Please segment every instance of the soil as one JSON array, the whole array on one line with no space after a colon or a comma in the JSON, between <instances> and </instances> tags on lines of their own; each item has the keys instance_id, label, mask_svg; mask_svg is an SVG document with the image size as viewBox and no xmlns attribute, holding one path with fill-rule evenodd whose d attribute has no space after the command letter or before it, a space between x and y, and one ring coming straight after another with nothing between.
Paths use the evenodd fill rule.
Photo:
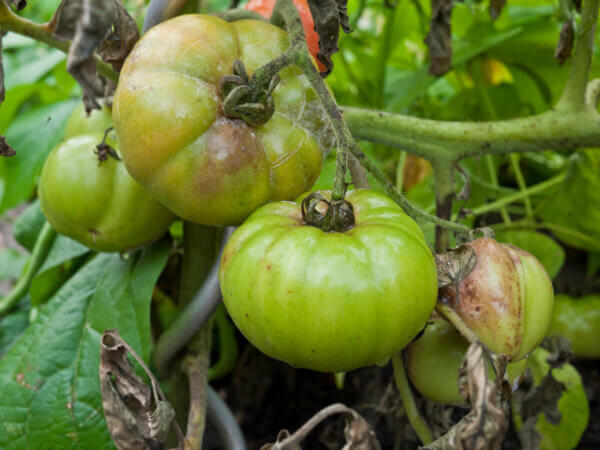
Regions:
<instances>
[{"instance_id":1,"label":"soil","mask_svg":"<svg viewBox=\"0 0 600 450\"><path fill-rule=\"evenodd\" d=\"M333 403L341 402L357 410L374 428L382 449L399 450L412 450L418 447L419 441L406 420L399 395L394 385L391 366L367 368L348 373L342 390L337 389L332 375L294 369L263 355L238 336L240 344L244 346L238 363L233 373L213 385L230 406L239 422L246 437L248 449L259 449L263 444L275 442L278 432L284 429L293 432L319 410ZM575 365L582 375L590 403L590 422L578 448L582 450L600 450L600 364L594 361L575 361ZM302 448L313 450L332 450L341 449L344 443L344 418L333 417L316 428L303 443ZM467 411L457 408L440 407L420 400L420 407L430 418L437 417L437 429L442 430L460 418ZM204 448L212 450L223 449L217 435L209 423ZM521 445L511 423L511 427L502 446L503 450L522 449Z\"/></svg>"}]
</instances>

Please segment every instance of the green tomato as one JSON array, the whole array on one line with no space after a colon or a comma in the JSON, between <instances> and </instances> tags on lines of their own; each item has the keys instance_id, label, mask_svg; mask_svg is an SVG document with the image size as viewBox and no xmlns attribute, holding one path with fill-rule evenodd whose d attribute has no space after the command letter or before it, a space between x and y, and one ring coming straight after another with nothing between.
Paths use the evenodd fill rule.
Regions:
<instances>
[{"instance_id":1,"label":"green tomato","mask_svg":"<svg viewBox=\"0 0 600 450\"><path fill-rule=\"evenodd\" d=\"M222 112L222 100L218 87L221 77L231 75L235 59L241 59L249 74L284 52L290 46L287 34L279 28L262 21L242 20L229 23L211 15L183 15L164 22L151 29L136 45L124 64L114 98L113 114L117 137L125 165L134 178L151 191L160 202L185 220L208 225L238 225L255 209L271 200L291 200L312 187L320 172L324 155L332 145L333 135L324 110L309 82L298 67L290 66L279 73L281 80L272 93L276 111L264 125L254 127L241 120L225 117Z\"/></svg>"},{"instance_id":2,"label":"green tomato","mask_svg":"<svg viewBox=\"0 0 600 450\"><path fill-rule=\"evenodd\" d=\"M570 342L574 355L581 358L600 359L600 295L591 295L579 298L572 298L566 295L557 295L555 298L555 303L551 327L548 333L550 335L558 335L566 337Z\"/></svg>"},{"instance_id":3,"label":"green tomato","mask_svg":"<svg viewBox=\"0 0 600 450\"><path fill-rule=\"evenodd\" d=\"M225 247L219 273L224 302L233 321L250 342L267 355L296 367L326 372L343 372L386 361L393 354L401 349L423 328L436 303L437 279L434 258L418 225L396 204L384 195L368 190L347 192L346 199L354 208L355 226L343 232L325 232L304 222L300 204L292 202L272 202L258 209L235 232Z\"/></svg>"},{"instance_id":4,"label":"green tomato","mask_svg":"<svg viewBox=\"0 0 600 450\"><path fill-rule=\"evenodd\" d=\"M84 134L77 135L75 124L82 120L80 111L76 110L68 128L70 137L51 152L44 165L39 185L40 204L46 218L58 232L70 237L95 250L109 252L131 250L150 243L161 238L175 217L156 200L128 174L122 162L109 157L101 163L94 151L103 138L106 125L105 110L91 113L92 124L83 126ZM97 130L93 133L94 123Z\"/></svg>"},{"instance_id":5,"label":"green tomato","mask_svg":"<svg viewBox=\"0 0 600 450\"><path fill-rule=\"evenodd\" d=\"M564 227L564 231L552 230L557 238L573 247L588 251L600 252L600 229L597 225L600 221L600 153L596 150L583 150L574 153L570 159L565 179L557 189L544 203L540 212L540 216L544 221ZM575 235L568 230L573 230L579 233Z\"/></svg>"},{"instance_id":6,"label":"green tomato","mask_svg":"<svg viewBox=\"0 0 600 450\"><path fill-rule=\"evenodd\" d=\"M458 389L458 383L459 371L468 348L469 344L455 328L439 317L435 317L427 326L422 334L407 347L406 354L406 359L408 374L413 386L425 397L435 402L449 404L466 404ZM527 365L526 358L517 362L508 364L507 369L508 378L515 390L519 385ZM495 374L490 364L488 364L488 375L491 379L495 379Z\"/></svg>"},{"instance_id":7,"label":"green tomato","mask_svg":"<svg viewBox=\"0 0 600 450\"><path fill-rule=\"evenodd\" d=\"M524 357L539 345L549 328L552 316L553 300L553 289L552 284L542 264L531 254L509 244L501 244L490 238L481 238L465 244L474 250L478 262L471 273L459 283L459 298L457 298L455 286L451 285L440 289L441 298L456 310L468 327L476 333L481 342L494 352L507 355L513 362Z\"/></svg>"},{"instance_id":8,"label":"green tomato","mask_svg":"<svg viewBox=\"0 0 600 450\"><path fill-rule=\"evenodd\" d=\"M107 106L103 106L101 110L92 110L89 115L86 114L84 105L81 102L74 110L67 121L65 131L65 140L75 136L103 133L106 130L113 126L111 114L111 109Z\"/></svg>"}]
</instances>

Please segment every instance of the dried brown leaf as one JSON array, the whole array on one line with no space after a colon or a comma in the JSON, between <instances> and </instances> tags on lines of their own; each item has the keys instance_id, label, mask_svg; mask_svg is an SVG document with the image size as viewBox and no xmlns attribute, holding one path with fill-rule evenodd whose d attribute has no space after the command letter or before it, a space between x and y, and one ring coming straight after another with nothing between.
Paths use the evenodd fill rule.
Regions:
<instances>
[{"instance_id":1,"label":"dried brown leaf","mask_svg":"<svg viewBox=\"0 0 600 450\"><path fill-rule=\"evenodd\" d=\"M315 30L319 36L319 52L316 58L326 67L326 71L321 73L321 76L325 77L332 71L333 67L331 56L338 52L338 44L340 26L347 34L351 31L347 10L347 0L309 0L308 3L314 22Z\"/></svg>"},{"instance_id":2,"label":"dried brown leaf","mask_svg":"<svg viewBox=\"0 0 600 450\"><path fill-rule=\"evenodd\" d=\"M9 145L5 137L4 136L0 135L0 156L7 157L12 157L16 155L16 153L14 149Z\"/></svg>"},{"instance_id":3,"label":"dried brown leaf","mask_svg":"<svg viewBox=\"0 0 600 450\"><path fill-rule=\"evenodd\" d=\"M67 67L72 76L79 82L84 92L84 102L87 110L101 108L95 98L110 97L115 84L107 83L105 79L97 74L94 57L96 50L105 62L109 63L118 71L137 40L139 35L135 22L117 0L63 0L59 6L48 26L58 40L72 40L67 60Z\"/></svg>"},{"instance_id":4,"label":"dried brown leaf","mask_svg":"<svg viewBox=\"0 0 600 450\"><path fill-rule=\"evenodd\" d=\"M380 450L380 445L373 431L366 420L354 410L340 403L328 406L317 413L292 435L286 430L282 430L278 435L275 443L262 445L261 450L299 450L301 441L319 424L330 416L338 414L344 414L347 420L344 434L347 441L341 450Z\"/></svg>"},{"instance_id":5,"label":"dried brown leaf","mask_svg":"<svg viewBox=\"0 0 600 450\"><path fill-rule=\"evenodd\" d=\"M571 56L574 43L575 36L574 31L574 25L573 18L563 23L560 33L559 38L555 52L554 56L557 60L559 65L561 65Z\"/></svg>"},{"instance_id":6,"label":"dried brown leaf","mask_svg":"<svg viewBox=\"0 0 600 450\"><path fill-rule=\"evenodd\" d=\"M139 357L120 336L117 330L105 330L101 339L100 362L99 370L104 413L109 431L117 447L121 450L139 450L156 448L166 441L171 423L175 425L173 408L166 401L154 377ZM132 365L126 357L129 352L142 366L152 381L152 389L146 385L141 378L137 376Z\"/></svg>"},{"instance_id":7,"label":"dried brown leaf","mask_svg":"<svg viewBox=\"0 0 600 450\"><path fill-rule=\"evenodd\" d=\"M452 0L431 0L432 14L430 24L430 30L425 39L425 43L429 47L430 61L429 74L436 76L440 76L446 73L450 69L452 56L451 37L451 22Z\"/></svg>"},{"instance_id":8,"label":"dried brown leaf","mask_svg":"<svg viewBox=\"0 0 600 450\"><path fill-rule=\"evenodd\" d=\"M453 284L457 286L459 282L468 276L473 270L477 263L477 256L471 247L464 245L435 256L438 276L438 287L442 288Z\"/></svg>"},{"instance_id":9,"label":"dried brown leaf","mask_svg":"<svg viewBox=\"0 0 600 450\"><path fill-rule=\"evenodd\" d=\"M487 375L487 362L485 350L482 344L473 342L468 349L464 365L459 380L459 389L471 403L471 411L443 436L424 448L432 450L477 450L500 449L505 434L508 429L508 410L496 383L490 380ZM504 373L499 373L499 377L504 377Z\"/></svg>"}]
</instances>

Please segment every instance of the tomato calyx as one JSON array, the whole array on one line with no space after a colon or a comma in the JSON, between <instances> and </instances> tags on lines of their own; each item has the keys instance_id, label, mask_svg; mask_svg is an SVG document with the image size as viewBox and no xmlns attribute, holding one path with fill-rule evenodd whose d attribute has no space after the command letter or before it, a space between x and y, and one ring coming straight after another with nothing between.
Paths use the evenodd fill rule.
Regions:
<instances>
[{"instance_id":1,"label":"tomato calyx","mask_svg":"<svg viewBox=\"0 0 600 450\"><path fill-rule=\"evenodd\" d=\"M113 158L118 161L122 160L121 159L114 148L107 144L106 141L108 135L113 129L113 127L109 127L109 128L105 130L104 136L100 144L97 145L94 151L98 158L99 165L106 161L109 156Z\"/></svg>"},{"instance_id":2,"label":"tomato calyx","mask_svg":"<svg viewBox=\"0 0 600 450\"><path fill-rule=\"evenodd\" d=\"M307 224L321 229L326 232L341 232L353 228L355 221L352 204L344 200L328 200L321 194L317 192L313 192L303 199L301 207L303 220Z\"/></svg>"},{"instance_id":3,"label":"tomato calyx","mask_svg":"<svg viewBox=\"0 0 600 450\"><path fill-rule=\"evenodd\" d=\"M279 75L275 74L270 80L268 86L264 87L255 87L251 85L250 80L243 63L239 59L234 62L233 71L233 75L227 75L220 78L219 83L219 92L223 100L222 109L224 115L230 118L237 118L243 120L250 125L256 127L264 124L270 119L274 112L274 102L271 94L280 81Z\"/></svg>"}]
</instances>

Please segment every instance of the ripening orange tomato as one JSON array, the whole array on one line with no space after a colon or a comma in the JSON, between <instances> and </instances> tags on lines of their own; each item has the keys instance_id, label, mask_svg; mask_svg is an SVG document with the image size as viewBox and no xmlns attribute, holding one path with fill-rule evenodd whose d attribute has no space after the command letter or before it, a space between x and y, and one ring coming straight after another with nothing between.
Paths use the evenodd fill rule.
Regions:
<instances>
[{"instance_id":1,"label":"ripening orange tomato","mask_svg":"<svg viewBox=\"0 0 600 450\"><path fill-rule=\"evenodd\" d=\"M317 33L314 28L314 23L310 9L306 0L292 0L299 12L304 29L308 48L312 56L316 59L317 54L319 51L319 38ZM245 9L253 11L258 13L266 18L270 18L272 11L277 0L251 0L246 4ZM318 69L322 72L326 70L325 66L319 61L317 60Z\"/></svg>"}]
</instances>

